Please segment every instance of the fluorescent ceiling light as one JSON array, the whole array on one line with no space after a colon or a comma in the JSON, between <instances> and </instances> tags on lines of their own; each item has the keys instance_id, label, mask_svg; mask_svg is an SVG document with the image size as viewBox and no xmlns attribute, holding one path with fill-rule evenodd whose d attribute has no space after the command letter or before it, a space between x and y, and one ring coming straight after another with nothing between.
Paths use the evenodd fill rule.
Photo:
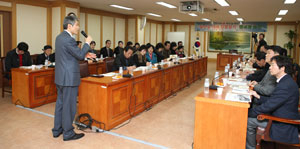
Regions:
<instances>
[{"instance_id":1,"label":"fluorescent ceiling light","mask_svg":"<svg viewBox=\"0 0 300 149\"><path fill-rule=\"evenodd\" d=\"M190 16L199 16L197 14L193 13L189 13Z\"/></svg>"},{"instance_id":2,"label":"fluorescent ceiling light","mask_svg":"<svg viewBox=\"0 0 300 149\"><path fill-rule=\"evenodd\" d=\"M175 19L170 19L173 21L177 21L177 22L181 20Z\"/></svg>"},{"instance_id":3,"label":"fluorescent ceiling light","mask_svg":"<svg viewBox=\"0 0 300 149\"><path fill-rule=\"evenodd\" d=\"M285 0L284 4L294 4L296 1L297 0Z\"/></svg>"},{"instance_id":4,"label":"fluorescent ceiling light","mask_svg":"<svg viewBox=\"0 0 300 149\"><path fill-rule=\"evenodd\" d=\"M235 11L230 11L228 12L232 15L237 15L239 14Z\"/></svg>"},{"instance_id":5,"label":"fluorescent ceiling light","mask_svg":"<svg viewBox=\"0 0 300 149\"><path fill-rule=\"evenodd\" d=\"M225 0L215 0L215 2L216 2L223 7L228 6L229 6L229 2L228 4Z\"/></svg>"},{"instance_id":6,"label":"fluorescent ceiling light","mask_svg":"<svg viewBox=\"0 0 300 149\"><path fill-rule=\"evenodd\" d=\"M168 8L178 8L176 6L163 2L156 2L156 4L164 6Z\"/></svg>"},{"instance_id":7,"label":"fluorescent ceiling light","mask_svg":"<svg viewBox=\"0 0 300 149\"><path fill-rule=\"evenodd\" d=\"M244 21L243 18L237 18L237 20L241 22Z\"/></svg>"},{"instance_id":8,"label":"fluorescent ceiling light","mask_svg":"<svg viewBox=\"0 0 300 149\"><path fill-rule=\"evenodd\" d=\"M130 8L118 5L111 5L109 6L121 9L129 10L133 10L133 8Z\"/></svg>"},{"instance_id":9,"label":"fluorescent ceiling light","mask_svg":"<svg viewBox=\"0 0 300 149\"><path fill-rule=\"evenodd\" d=\"M162 16L157 14L151 13L147 13L147 15L149 15L157 17L162 17Z\"/></svg>"},{"instance_id":10,"label":"fluorescent ceiling light","mask_svg":"<svg viewBox=\"0 0 300 149\"><path fill-rule=\"evenodd\" d=\"M279 15L286 15L288 11L289 10L280 10L278 14Z\"/></svg>"},{"instance_id":11,"label":"fluorescent ceiling light","mask_svg":"<svg viewBox=\"0 0 300 149\"><path fill-rule=\"evenodd\" d=\"M281 21L283 19L281 17L277 17L276 19L275 17L275 21Z\"/></svg>"},{"instance_id":12,"label":"fluorescent ceiling light","mask_svg":"<svg viewBox=\"0 0 300 149\"><path fill-rule=\"evenodd\" d=\"M206 21L210 21L210 20L206 18L202 18L202 20Z\"/></svg>"}]
</instances>

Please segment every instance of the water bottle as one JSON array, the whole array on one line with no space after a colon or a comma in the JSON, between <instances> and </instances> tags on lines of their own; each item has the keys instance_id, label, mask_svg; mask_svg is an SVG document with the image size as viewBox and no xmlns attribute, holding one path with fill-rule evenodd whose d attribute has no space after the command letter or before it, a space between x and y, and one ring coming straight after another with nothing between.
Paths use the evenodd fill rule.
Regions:
<instances>
[{"instance_id":1,"label":"water bottle","mask_svg":"<svg viewBox=\"0 0 300 149\"><path fill-rule=\"evenodd\" d=\"M123 67L119 67L119 74L122 75L123 75Z\"/></svg>"},{"instance_id":2,"label":"water bottle","mask_svg":"<svg viewBox=\"0 0 300 149\"><path fill-rule=\"evenodd\" d=\"M205 94L209 93L209 86L210 82L209 84L209 78L206 78L204 84L204 92Z\"/></svg>"},{"instance_id":3,"label":"water bottle","mask_svg":"<svg viewBox=\"0 0 300 149\"><path fill-rule=\"evenodd\" d=\"M101 53L100 59L103 60L103 55Z\"/></svg>"},{"instance_id":4,"label":"water bottle","mask_svg":"<svg viewBox=\"0 0 300 149\"><path fill-rule=\"evenodd\" d=\"M47 70L48 66L48 60L46 59L44 64Z\"/></svg>"},{"instance_id":5,"label":"water bottle","mask_svg":"<svg viewBox=\"0 0 300 149\"><path fill-rule=\"evenodd\" d=\"M219 72L215 72L214 81L214 85L217 85L218 84L218 80L220 79L218 79L219 75Z\"/></svg>"},{"instance_id":6,"label":"water bottle","mask_svg":"<svg viewBox=\"0 0 300 149\"><path fill-rule=\"evenodd\" d=\"M116 58L116 52L114 55L114 58Z\"/></svg>"}]
</instances>

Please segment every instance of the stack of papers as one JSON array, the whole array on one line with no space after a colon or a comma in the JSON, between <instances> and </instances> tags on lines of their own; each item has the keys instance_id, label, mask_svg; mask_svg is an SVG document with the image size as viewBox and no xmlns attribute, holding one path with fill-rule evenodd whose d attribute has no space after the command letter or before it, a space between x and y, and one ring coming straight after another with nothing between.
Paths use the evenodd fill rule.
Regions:
<instances>
[{"instance_id":1,"label":"stack of papers","mask_svg":"<svg viewBox=\"0 0 300 149\"><path fill-rule=\"evenodd\" d=\"M108 77L112 77L116 75L116 73L112 72L108 73L102 74L103 76Z\"/></svg>"},{"instance_id":2,"label":"stack of papers","mask_svg":"<svg viewBox=\"0 0 300 149\"><path fill-rule=\"evenodd\" d=\"M226 98L225 96L225 100L239 102L243 102L247 103L251 102L251 98L250 95L240 94L231 93L227 93Z\"/></svg>"},{"instance_id":3,"label":"stack of papers","mask_svg":"<svg viewBox=\"0 0 300 149\"><path fill-rule=\"evenodd\" d=\"M240 86L233 86L232 91L232 93L243 94L249 95L249 86L244 86L238 85Z\"/></svg>"}]
</instances>

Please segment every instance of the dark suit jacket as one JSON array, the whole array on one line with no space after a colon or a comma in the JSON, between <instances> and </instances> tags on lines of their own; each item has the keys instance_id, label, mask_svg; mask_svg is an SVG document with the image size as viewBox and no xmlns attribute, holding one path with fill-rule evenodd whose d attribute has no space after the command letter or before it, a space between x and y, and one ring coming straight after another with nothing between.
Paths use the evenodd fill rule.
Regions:
<instances>
[{"instance_id":1,"label":"dark suit jacket","mask_svg":"<svg viewBox=\"0 0 300 149\"><path fill-rule=\"evenodd\" d=\"M119 54L116 58L114 62L113 69L113 71L115 71L119 70L119 67L123 67L123 71L124 70L128 69L126 67L132 66L135 65L133 58L133 57L128 58L130 59L126 59L126 58L122 52L121 54ZM126 62L127 60L127 64Z\"/></svg>"},{"instance_id":2,"label":"dark suit jacket","mask_svg":"<svg viewBox=\"0 0 300 149\"><path fill-rule=\"evenodd\" d=\"M45 53L43 53L37 56L37 65L42 65L40 64L44 65L46 58ZM52 53L51 55L47 57L48 61L53 62L55 62L55 57Z\"/></svg>"},{"instance_id":3,"label":"dark suit jacket","mask_svg":"<svg viewBox=\"0 0 300 149\"><path fill-rule=\"evenodd\" d=\"M118 55L118 54L122 53L124 49L119 47L119 46L114 49L114 54Z\"/></svg>"},{"instance_id":4,"label":"dark suit jacket","mask_svg":"<svg viewBox=\"0 0 300 149\"><path fill-rule=\"evenodd\" d=\"M261 82L259 81L263 81L262 80L267 72L268 72L270 66L267 62L265 66L266 67L261 68L263 69L258 70L253 73L248 75L246 78L247 80Z\"/></svg>"},{"instance_id":5,"label":"dark suit jacket","mask_svg":"<svg viewBox=\"0 0 300 149\"><path fill-rule=\"evenodd\" d=\"M18 68L19 66L19 57L17 53L16 54L16 49L12 49L14 50L9 51L6 56L5 61L5 67L7 72L11 71L11 68ZM23 66L30 66L32 65L32 61L29 51L23 54L22 60Z\"/></svg>"},{"instance_id":6,"label":"dark suit jacket","mask_svg":"<svg viewBox=\"0 0 300 149\"><path fill-rule=\"evenodd\" d=\"M110 53L109 51L109 55L108 55L106 47L102 47L104 48L101 48L99 58L100 58L102 54L103 56L103 58L108 57L113 57L113 53L114 54L112 50L113 49L109 49Z\"/></svg>"},{"instance_id":7,"label":"dark suit jacket","mask_svg":"<svg viewBox=\"0 0 300 149\"><path fill-rule=\"evenodd\" d=\"M299 94L298 87L290 75L286 75L280 80L271 96L267 97L261 96L259 102L262 104L258 106L249 110L249 117L253 117L256 118L260 114L270 114L277 117L292 119L299 119L298 110L299 98ZM298 133L298 129L297 125L293 125L277 122L273 122L270 131L270 137L274 140L286 143L295 144L299 144Z\"/></svg>"},{"instance_id":8,"label":"dark suit jacket","mask_svg":"<svg viewBox=\"0 0 300 149\"><path fill-rule=\"evenodd\" d=\"M76 42L74 38L72 38L68 32L64 31L63 32L59 34L56 38L55 48L56 50L55 56L56 60L55 67L55 82L57 85L64 86L79 86L80 82L80 71L79 62L80 60L84 60L85 56L90 48L90 47L86 42L83 46L82 50L78 47Z\"/></svg>"}]
</instances>

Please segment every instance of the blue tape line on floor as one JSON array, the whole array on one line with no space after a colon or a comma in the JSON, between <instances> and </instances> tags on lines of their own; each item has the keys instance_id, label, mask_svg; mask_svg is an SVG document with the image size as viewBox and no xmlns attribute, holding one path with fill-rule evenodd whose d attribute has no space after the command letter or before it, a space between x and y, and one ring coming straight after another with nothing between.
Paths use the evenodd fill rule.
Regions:
<instances>
[{"instance_id":1,"label":"blue tape line on floor","mask_svg":"<svg viewBox=\"0 0 300 149\"><path fill-rule=\"evenodd\" d=\"M108 134L122 138L133 141L147 145L152 146L158 148L164 149L168 149L169 148L159 145L158 145L151 143L141 140L129 137L122 135L112 132L108 131L104 131L104 133ZM15 106L17 107L31 111L37 113L50 117L54 118L54 115L49 114L44 112L39 111L28 108L18 105Z\"/></svg>"}]
</instances>

